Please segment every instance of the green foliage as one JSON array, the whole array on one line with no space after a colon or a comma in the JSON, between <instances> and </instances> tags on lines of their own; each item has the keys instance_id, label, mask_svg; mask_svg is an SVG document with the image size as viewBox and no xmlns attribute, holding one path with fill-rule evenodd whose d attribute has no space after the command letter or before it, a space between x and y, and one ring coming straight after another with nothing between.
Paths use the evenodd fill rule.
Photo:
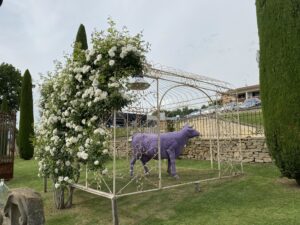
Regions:
<instances>
[{"instance_id":1,"label":"green foliage","mask_svg":"<svg viewBox=\"0 0 300 225\"><path fill-rule=\"evenodd\" d=\"M0 104L2 104L3 98L7 100L9 110L18 111L19 107L19 102L21 87L21 82L22 80L20 71L10 64L2 63L0 66Z\"/></svg>"},{"instance_id":2,"label":"green foliage","mask_svg":"<svg viewBox=\"0 0 300 225\"><path fill-rule=\"evenodd\" d=\"M32 88L32 84L30 72L26 70L23 77L21 96L20 112L19 145L20 157L27 160L31 159L33 157L34 149L31 138L32 139L34 135L34 124L33 109Z\"/></svg>"},{"instance_id":3,"label":"green foliage","mask_svg":"<svg viewBox=\"0 0 300 225\"><path fill-rule=\"evenodd\" d=\"M81 50L87 50L88 48L87 37L84 25L83 24L79 24L81 25L79 26L75 41L73 55L74 59L78 59L84 57Z\"/></svg>"},{"instance_id":4,"label":"green foliage","mask_svg":"<svg viewBox=\"0 0 300 225\"><path fill-rule=\"evenodd\" d=\"M1 104L0 112L9 112L8 103L6 98L4 98Z\"/></svg>"},{"instance_id":5,"label":"green foliage","mask_svg":"<svg viewBox=\"0 0 300 225\"><path fill-rule=\"evenodd\" d=\"M262 105L265 129L268 147L276 164L280 169L283 176L295 179L300 182L300 103L300 93L299 89L300 85L300 50L299 46L300 34L300 0L256 0L258 26L260 42L260 56L259 60L260 72L260 82Z\"/></svg>"}]
</instances>

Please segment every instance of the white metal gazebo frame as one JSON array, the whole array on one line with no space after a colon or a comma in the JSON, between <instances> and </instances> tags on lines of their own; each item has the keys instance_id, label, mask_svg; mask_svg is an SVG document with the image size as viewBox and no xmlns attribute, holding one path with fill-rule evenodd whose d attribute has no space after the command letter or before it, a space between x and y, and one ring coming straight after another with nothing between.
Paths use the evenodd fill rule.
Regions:
<instances>
[{"instance_id":1,"label":"white metal gazebo frame","mask_svg":"<svg viewBox=\"0 0 300 225\"><path fill-rule=\"evenodd\" d=\"M229 83L207 77L172 69L156 64L147 64L144 77L151 85L150 88L140 93L134 91L133 94L143 96L139 102L134 102L132 105L125 109L125 111L129 112L133 109L137 109L148 112L155 110L157 111L157 118L158 124L157 128L158 142L158 183L157 188L142 190L126 193L117 192L116 187L116 159L117 155L116 148L116 110L113 114L113 150L112 154L113 158L112 181L112 189L107 192L90 188L88 184L88 173L86 169L85 185L77 184L73 184L73 187L96 195L111 199L112 203L112 208L113 224L118 224L118 217L116 204L116 200L121 197L125 196L138 194L192 184L198 184L203 182L232 177L243 173L243 169L241 143L240 135L238 133L237 138L239 138L239 153L240 155L239 162L241 170L239 174L234 173L228 176L222 176L221 171L220 146L219 139L219 124L218 113L214 114L217 126L217 148L218 176L213 178L191 181L183 183L164 186L162 184L162 174L160 140L161 131L160 128L160 111L163 109L173 109L179 106L196 104L199 99L199 93L203 94L212 102L217 100L211 97L211 93L222 95L232 89ZM237 110L236 115L237 122L239 125L239 114ZM213 164L212 151L210 148L211 160ZM177 93L171 93L176 89ZM166 97L170 94L171 97Z\"/></svg>"}]
</instances>

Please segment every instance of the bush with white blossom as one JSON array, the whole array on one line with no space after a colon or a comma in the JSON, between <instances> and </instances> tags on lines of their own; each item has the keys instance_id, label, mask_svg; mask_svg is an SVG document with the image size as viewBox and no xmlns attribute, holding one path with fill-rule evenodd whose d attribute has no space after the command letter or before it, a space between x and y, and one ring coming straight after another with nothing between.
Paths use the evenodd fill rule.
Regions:
<instances>
[{"instance_id":1,"label":"bush with white blossom","mask_svg":"<svg viewBox=\"0 0 300 225\"><path fill-rule=\"evenodd\" d=\"M84 51L77 49L77 57L67 56L64 64L58 62L55 72L46 77L41 86L41 98L40 102L41 116L35 142L37 159L39 160L39 175L45 177L52 177L56 189L78 181L81 169L84 164L91 170L106 174L105 162L110 159L108 142L111 136L106 127L106 123L113 110L119 110L130 103L131 98L126 87L128 77L143 72L145 60L145 54L148 50L148 44L142 41L142 34L130 36L127 30L118 31L112 21L109 21L110 27L105 31L92 33L92 49Z\"/></svg>"}]
</instances>

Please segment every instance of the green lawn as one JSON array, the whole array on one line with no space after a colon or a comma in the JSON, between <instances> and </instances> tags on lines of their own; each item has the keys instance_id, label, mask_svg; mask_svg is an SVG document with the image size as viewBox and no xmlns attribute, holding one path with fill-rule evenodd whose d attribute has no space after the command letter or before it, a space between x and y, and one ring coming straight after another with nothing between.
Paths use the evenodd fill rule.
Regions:
<instances>
[{"instance_id":1,"label":"green lawn","mask_svg":"<svg viewBox=\"0 0 300 225\"><path fill-rule=\"evenodd\" d=\"M245 166L245 175L229 180L220 180L203 184L201 193L195 193L193 185L139 195L123 197L118 200L118 207L120 224L157 225L194 225L215 225L272 224L277 225L300 224L300 189L293 180L279 178L279 173L275 166L271 164L249 164ZM37 166L35 161L25 161L17 159L15 166L15 178L7 183L10 188L27 186L33 188L42 193L45 206L46 221L48 225L78 225L111 224L111 205L109 200L80 191L75 191L74 208L60 211L55 209L54 206L51 192L44 194L42 180L37 177ZM199 165L199 161L180 160L181 166L191 167L195 164Z\"/></svg>"},{"instance_id":2,"label":"green lawn","mask_svg":"<svg viewBox=\"0 0 300 225\"><path fill-rule=\"evenodd\" d=\"M260 110L248 110L244 111L240 111L239 114L240 123L243 125L247 125L251 126L262 127L263 125L263 118L262 111ZM230 113L224 113L220 115L220 118L224 120L235 121L237 120L237 115L238 114L229 112Z\"/></svg>"},{"instance_id":3,"label":"green lawn","mask_svg":"<svg viewBox=\"0 0 300 225\"><path fill-rule=\"evenodd\" d=\"M240 121L241 124L248 125L259 126L263 126L263 117L261 109L260 111L241 111L239 115Z\"/></svg>"}]
</instances>

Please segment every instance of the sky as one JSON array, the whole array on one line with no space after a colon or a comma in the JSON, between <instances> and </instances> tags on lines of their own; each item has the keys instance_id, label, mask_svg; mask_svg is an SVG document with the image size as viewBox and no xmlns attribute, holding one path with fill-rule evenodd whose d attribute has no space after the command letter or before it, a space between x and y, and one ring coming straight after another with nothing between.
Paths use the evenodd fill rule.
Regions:
<instances>
[{"instance_id":1,"label":"sky","mask_svg":"<svg viewBox=\"0 0 300 225\"><path fill-rule=\"evenodd\" d=\"M12 64L24 73L26 69L30 70L34 82L38 82L41 75L54 70L53 60L62 60L65 53L71 53L77 30L80 24L84 24L89 38L94 29L103 30L107 28L107 18L111 17L117 24L119 28L126 26L133 35L143 30L144 40L151 44L151 50L147 56L148 60L160 64L189 72L207 76L231 83L235 88L247 85L258 84L258 65L256 61L256 56L258 48L258 38L255 5L255 0L84 0L28 0L24 1L16 0L4 0L0 10L0 61ZM34 95L38 94L36 89Z\"/></svg>"}]
</instances>

